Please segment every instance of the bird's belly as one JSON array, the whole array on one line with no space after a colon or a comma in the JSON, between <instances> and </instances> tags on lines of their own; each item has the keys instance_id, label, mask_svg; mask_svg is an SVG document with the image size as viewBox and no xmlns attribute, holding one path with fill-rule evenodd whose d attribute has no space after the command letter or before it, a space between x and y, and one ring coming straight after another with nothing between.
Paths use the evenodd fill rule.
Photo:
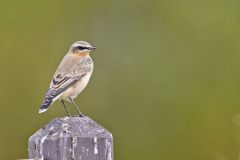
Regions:
<instances>
[{"instance_id":1,"label":"bird's belly","mask_svg":"<svg viewBox=\"0 0 240 160\"><path fill-rule=\"evenodd\" d=\"M70 87L65 91L61 94L60 99L66 100L69 101L70 96L71 98L75 98L78 94L80 94L87 85L91 75L91 73L88 73L87 75L83 77L80 81L76 82L76 84L74 84L74 85Z\"/></svg>"}]
</instances>

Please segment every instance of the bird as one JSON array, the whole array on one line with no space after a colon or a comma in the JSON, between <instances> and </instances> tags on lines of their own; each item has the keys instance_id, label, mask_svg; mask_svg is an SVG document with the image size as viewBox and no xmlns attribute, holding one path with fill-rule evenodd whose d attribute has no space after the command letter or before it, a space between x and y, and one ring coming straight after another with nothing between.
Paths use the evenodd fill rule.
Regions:
<instances>
[{"instance_id":1,"label":"bird","mask_svg":"<svg viewBox=\"0 0 240 160\"><path fill-rule=\"evenodd\" d=\"M65 104L65 101L71 102L78 112L80 117L84 116L80 111L74 100L84 89L87 85L92 74L94 66L93 61L89 54L92 50L97 49L89 43L85 41L77 41L72 44L67 53L63 58L54 75L51 81L50 86L39 110L39 114L45 112L56 100L60 100L64 108L64 109L68 116L71 116Z\"/></svg>"}]
</instances>

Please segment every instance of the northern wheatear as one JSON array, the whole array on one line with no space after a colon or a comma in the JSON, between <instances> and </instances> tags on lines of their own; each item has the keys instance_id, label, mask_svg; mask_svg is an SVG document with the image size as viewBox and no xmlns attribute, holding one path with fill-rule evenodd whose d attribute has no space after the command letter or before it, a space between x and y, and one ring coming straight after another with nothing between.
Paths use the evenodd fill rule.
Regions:
<instances>
[{"instance_id":1,"label":"northern wheatear","mask_svg":"<svg viewBox=\"0 0 240 160\"><path fill-rule=\"evenodd\" d=\"M80 116L84 116L83 115L78 108L73 99L77 97L77 95L81 93L88 83L88 82L93 71L93 62L90 56L89 55L90 51L96 49L96 48L91 46L88 42L82 41L78 41L74 43L73 43L69 50L58 67L52 79L52 81L49 88L41 107L40 106L39 113L45 112L51 104L57 100L61 100L63 106L68 116L70 116L69 112L65 105L64 100L71 102L75 108L76 108L79 113Z\"/></svg>"}]
</instances>

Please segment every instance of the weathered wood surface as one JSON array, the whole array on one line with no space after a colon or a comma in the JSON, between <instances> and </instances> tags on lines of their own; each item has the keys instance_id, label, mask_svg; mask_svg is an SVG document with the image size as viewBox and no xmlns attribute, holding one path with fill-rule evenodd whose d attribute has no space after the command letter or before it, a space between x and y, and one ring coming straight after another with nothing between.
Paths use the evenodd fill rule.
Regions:
<instances>
[{"instance_id":1,"label":"weathered wood surface","mask_svg":"<svg viewBox=\"0 0 240 160\"><path fill-rule=\"evenodd\" d=\"M29 153L29 158L32 159L57 160L113 160L113 141L111 133L88 117L71 117L57 118L53 120L44 127L36 132L36 133L29 138L29 145L28 149Z\"/></svg>"}]
</instances>

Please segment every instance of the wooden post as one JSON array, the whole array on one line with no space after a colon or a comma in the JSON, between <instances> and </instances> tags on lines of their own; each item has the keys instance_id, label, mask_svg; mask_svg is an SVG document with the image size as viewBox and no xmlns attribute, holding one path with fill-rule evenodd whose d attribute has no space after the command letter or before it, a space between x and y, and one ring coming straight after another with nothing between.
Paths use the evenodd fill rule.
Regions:
<instances>
[{"instance_id":1,"label":"wooden post","mask_svg":"<svg viewBox=\"0 0 240 160\"><path fill-rule=\"evenodd\" d=\"M29 159L56 160L113 160L113 141L111 133L88 117L71 117L57 118L53 120L44 127L36 132L36 133L29 138L29 145L28 149L29 153Z\"/></svg>"}]
</instances>

